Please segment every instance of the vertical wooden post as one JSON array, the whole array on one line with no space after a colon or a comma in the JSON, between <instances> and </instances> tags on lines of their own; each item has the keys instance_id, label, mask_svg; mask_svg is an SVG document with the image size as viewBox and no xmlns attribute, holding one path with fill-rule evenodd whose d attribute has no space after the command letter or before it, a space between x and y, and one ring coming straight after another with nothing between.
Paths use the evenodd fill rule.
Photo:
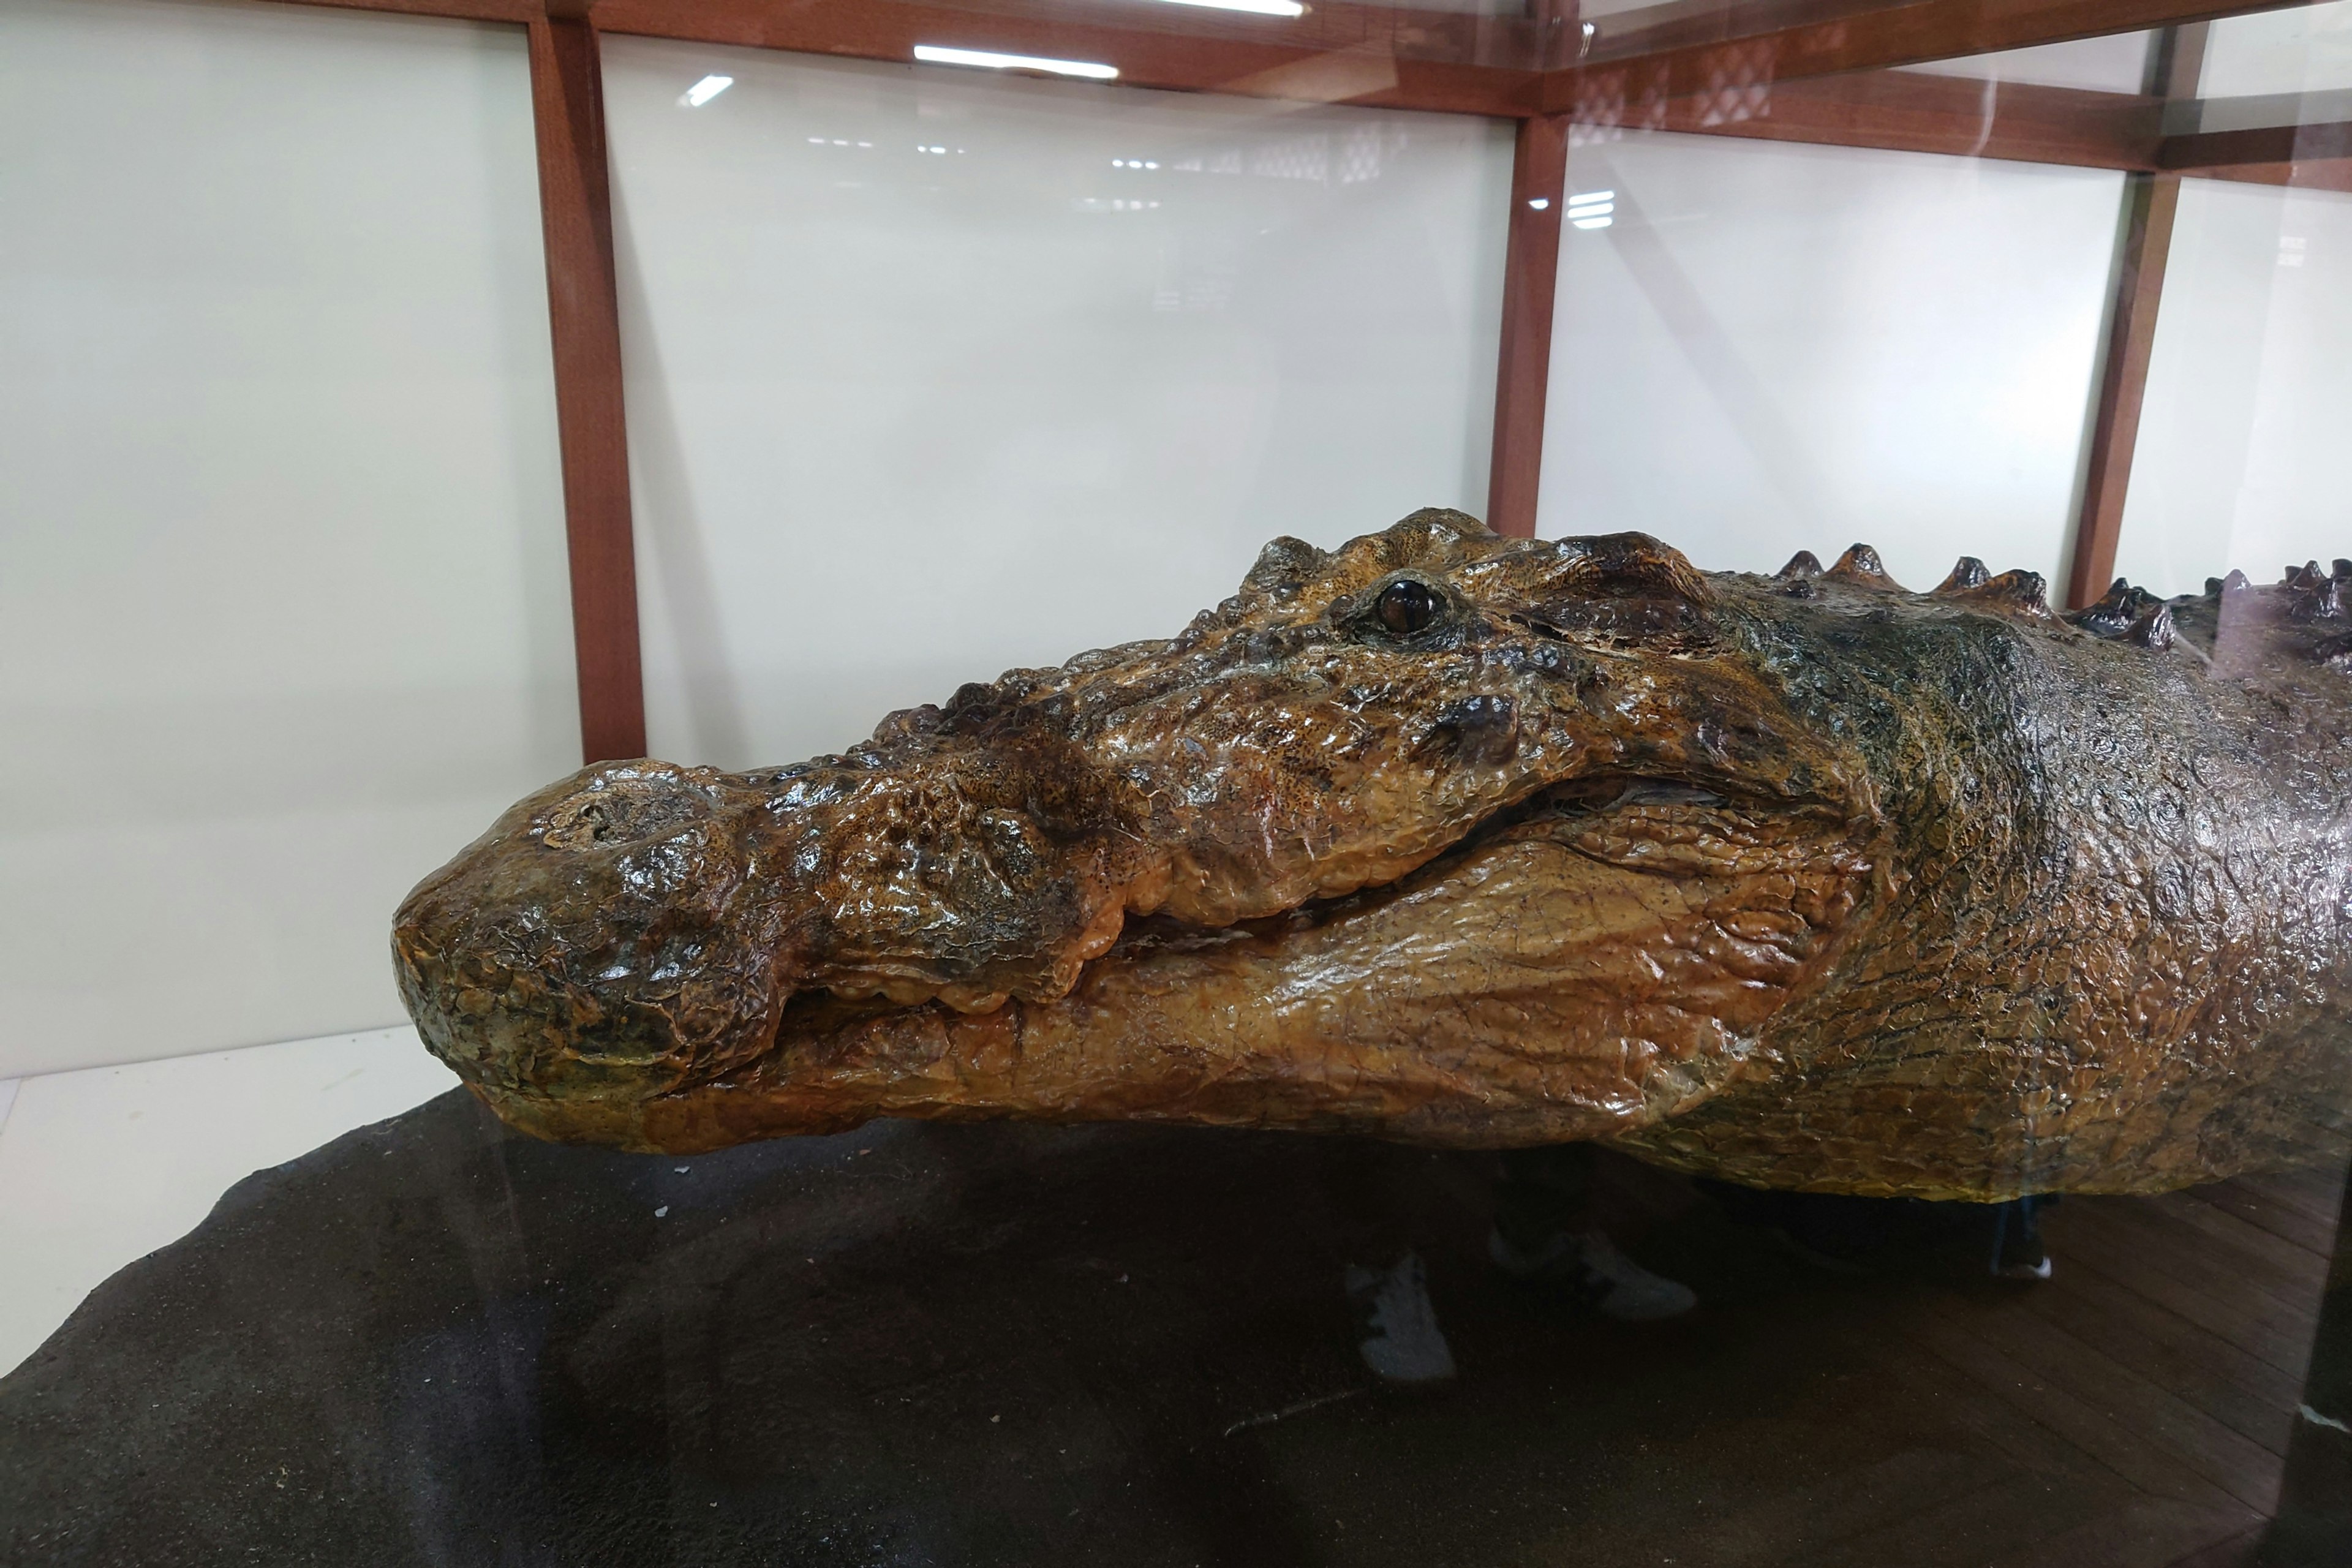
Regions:
<instances>
[{"instance_id":1,"label":"vertical wooden post","mask_svg":"<svg viewBox=\"0 0 2352 1568\"><path fill-rule=\"evenodd\" d=\"M2179 175L2160 173L2127 174L2125 211L2084 488L2064 601L2076 610L2098 600L2112 580L2179 189ZM2159 37L2150 65L2148 90L2173 101L2195 98L2205 43L2205 26L2168 27Z\"/></svg>"},{"instance_id":2,"label":"vertical wooden post","mask_svg":"<svg viewBox=\"0 0 2352 1568\"><path fill-rule=\"evenodd\" d=\"M1501 534L1532 538L1535 528L1564 194L1569 123L1567 115L1538 115L1519 121L1515 150L1486 521Z\"/></svg>"},{"instance_id":3,"label":"vertical wooden post","mask_svg":"<svg viewBox=\"0 0 2352 1568\"><path fill-rule=\"evenodd\" d=\"M551 331L583 757L588 763L644 755L646 740L614 256L598 42L582 6L570 15L551 14L529 25L530 56Z\"/></svg>"},{"instance_id":4,"label":"vertical wooden post","mask_svg":"<svg viewBox=\"0 0 2352 1568\"><path fill-rule=\"evenodd\" d=\"M2127 176L2126 225L2116 270L2100 384L2066 595L2068 607L2080 609L2104 595L2113 574L2179 186L2179 175L2134 174Z\"/></svg>"}]
</instances>

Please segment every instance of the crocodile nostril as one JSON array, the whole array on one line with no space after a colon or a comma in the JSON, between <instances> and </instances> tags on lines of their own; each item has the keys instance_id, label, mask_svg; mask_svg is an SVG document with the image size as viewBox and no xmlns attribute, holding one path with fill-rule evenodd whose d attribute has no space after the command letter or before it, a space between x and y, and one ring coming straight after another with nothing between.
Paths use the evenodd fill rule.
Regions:
<instances>
[{"instance_id":1,"label":"crocodile nostril","mask_svg":"<svg viewBox=\"0 0 2352 1568\"><path fill-rule=\"evenodd\" d=\"M575 852L635 843L662 836L709 816L708 802L668 780L606 775L550 809L539 836L547 847Z\"/></svg>"}]
</instances>

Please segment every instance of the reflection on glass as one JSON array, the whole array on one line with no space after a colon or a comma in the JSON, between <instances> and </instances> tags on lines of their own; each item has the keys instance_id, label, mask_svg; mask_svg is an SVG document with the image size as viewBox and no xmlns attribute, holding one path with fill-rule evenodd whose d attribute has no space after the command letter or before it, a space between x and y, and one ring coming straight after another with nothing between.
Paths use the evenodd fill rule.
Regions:
<instances>
[{"instance_id":1,"label":"reflection on glass","mask_svg":"<svg viewBox=\"0 0 2352 1568\"><path fill-rule=\"evenodd\" d=\"M1164 3L1285 17L1297 17L1305 15L1306 6L1297 0L1164 0Z\"/></svg>"},{"instance_id":2,"label":"reflection on glass","mask_svg":"<svg viewBox=\"0 0 2352 1568\"><path fill-rule=\"evenodd\" d=\"M1116 67L1102 63L1057 59L917 44L912 52L919 61L1013 70L1022 70L1102 80L1114 80L1120 75Z\"/></svg>"}]
</instances>

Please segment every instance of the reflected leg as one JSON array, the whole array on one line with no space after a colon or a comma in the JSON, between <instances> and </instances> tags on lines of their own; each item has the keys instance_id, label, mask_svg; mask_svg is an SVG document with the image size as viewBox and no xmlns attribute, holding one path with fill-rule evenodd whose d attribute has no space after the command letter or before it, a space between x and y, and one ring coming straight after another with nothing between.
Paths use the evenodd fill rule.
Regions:
<instances>
[{"instance_id":1,"label":"reflected leg","mask_svg":"<svg viewBox=\"0 0 2352 1568\"><path fill-rule=\"evenodd\" d=\"M1646 1321L1680 1315L1697 1304L1689 1288L1648 1271L1623 1256L1594 1221L1591 1192L1597 1155L1590 1144L1575 1143L1512 1151L1503 1158L1504 1174L1496 1194L1496 1223L1488 1242L1489 1258L1502 1272L1524 1283L1563 1289L1578 1301L1623 1321Z\"/></svg>"},{"instance_id":2,"label":"reflected leg","mask_svg":"<svg viewBox=\"0 0 2352 1568\"><path fill-rule=\"evenodd\" d=\"M1368 1140L1336 1140L1323 1164L1326 1205L1348 1298L1355 1315L1359 1352L1368 1368L1388 1386L1405 1390L1443 1386L1455 1376L1455 1364L1429 1294L1425 1267L1419 1247L1430 1239L1435 1214L1427 1155Z\"/></svg>"}]
</instances>

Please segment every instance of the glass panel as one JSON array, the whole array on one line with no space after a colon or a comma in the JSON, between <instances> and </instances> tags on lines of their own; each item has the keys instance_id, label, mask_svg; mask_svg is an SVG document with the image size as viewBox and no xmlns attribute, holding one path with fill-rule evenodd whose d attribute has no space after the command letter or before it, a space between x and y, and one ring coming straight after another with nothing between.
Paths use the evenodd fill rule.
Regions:
<instances>
[{"instance_id":1,"label":"glass panel","mask_svg":"<svg viewBox=\"0 0 2352 1568\"><path fill-rule=\"evenodd\" d=\"M2344 435L2352 424L2352 194L2191 179L2183 184L2144 406L2142 432L2120 542L2116 571L2160 594L2193 593L2235 566L2262 583L2274 580L2283 563L2326 562L2352 548L2347 525Z\"/></svg>"},{"instance_id":2,"label":"glass panel","mask_svg":"<svg viewBox=\"0 0 2352 1568\"><path fill-rule=\"evenodd\" d=\"M404 890L524 788L576 764L578 747L530 101L520 33L459 24L226 6L24 1L0 14L0 473L5 473L7 569L0 572L0 722L20 763L0 774L0 1076L380 1026L400 1017L382 929Z\"/></svg>"},{"instance_id":3,"label":"glass panel","mask_svg":"<svg viewBox=\"0 0 2352 1568\"><path fill-rule=\"evenodd\" d=\"M1563 235L1538 530L1545 536L1643 528L1714 569L1773 571L1800 549L1829 560L1856 539L1875 544L1895 579L1923 589L1939 582L1962 552L2062 581L2123 179L2113 173L1720 138L1633 133L1573 148L1569 163L1570 212L1608 192L1606 220Z\"/></svg>"},{"instance_id":4,"label":"glass panel","mask_svg":"<svg viewBox=\"0 0 2352 1568\"><path fill-rule=\"evenodd\" d=\"M572 758L545 338L519 37L399 20L39 0L0 17L0 474L30 502L0 579L0 721L24 741L0 877L48 876L0 931L42 1040L131 1019L167 984L204 1028L279 1019L359 952L380 981L386 910L424 862L459 856L395 921L410 1028L1 1082L0 1415L0 1558L61 1562L1279 1563L2335 1568L2352 1562L2352 100L2336 5L2070 39L2162 7L1955 0L796 4L598 0L604 53L652 745L701 769L628 759L556 779L507 833L464 840Z\"/></svg>"},{"instance_id":5,"label":"glass panel","mask_svg":"<svg viewBox=\"0 0 2352 1568\"><path fill-rule=\"evenodd\" d=\"M1927 63L1907 68L1938 74L2120 93L2137 93L2144 89L2155 33L2139 31Z\"/></svg>"},{"instance_id":6,"label":"glass panel","mask_svg":"<svg viewBox=\"0 0 2352 1568\"><path fill-rule=\"evenodd\" d=\"M2210 98L2320 92L2352 89L2352 0L2332 0L2326 4L2284 8L2218 20L2210 25L2200 92Z\"/></svg>"},{"instance_id":7,"label":"glass panel","mask_svg":"<svg viewBox=\"0 0 2352 1568\"><path fill-rule=\"evenodd\" d=\"M1423 504L1483 508L1511 141L1508 126L1463 118L1285 105L614 39L606 46L653 748L668 758L745 766L846 748L889 709L945 700L962 681L1148 635L1171 635L1226 594L1264 540L1286 531L1327 544ZM681 106L685 88L714 71L735 84L702 108Z\"/></svg>"}]
</instances>

